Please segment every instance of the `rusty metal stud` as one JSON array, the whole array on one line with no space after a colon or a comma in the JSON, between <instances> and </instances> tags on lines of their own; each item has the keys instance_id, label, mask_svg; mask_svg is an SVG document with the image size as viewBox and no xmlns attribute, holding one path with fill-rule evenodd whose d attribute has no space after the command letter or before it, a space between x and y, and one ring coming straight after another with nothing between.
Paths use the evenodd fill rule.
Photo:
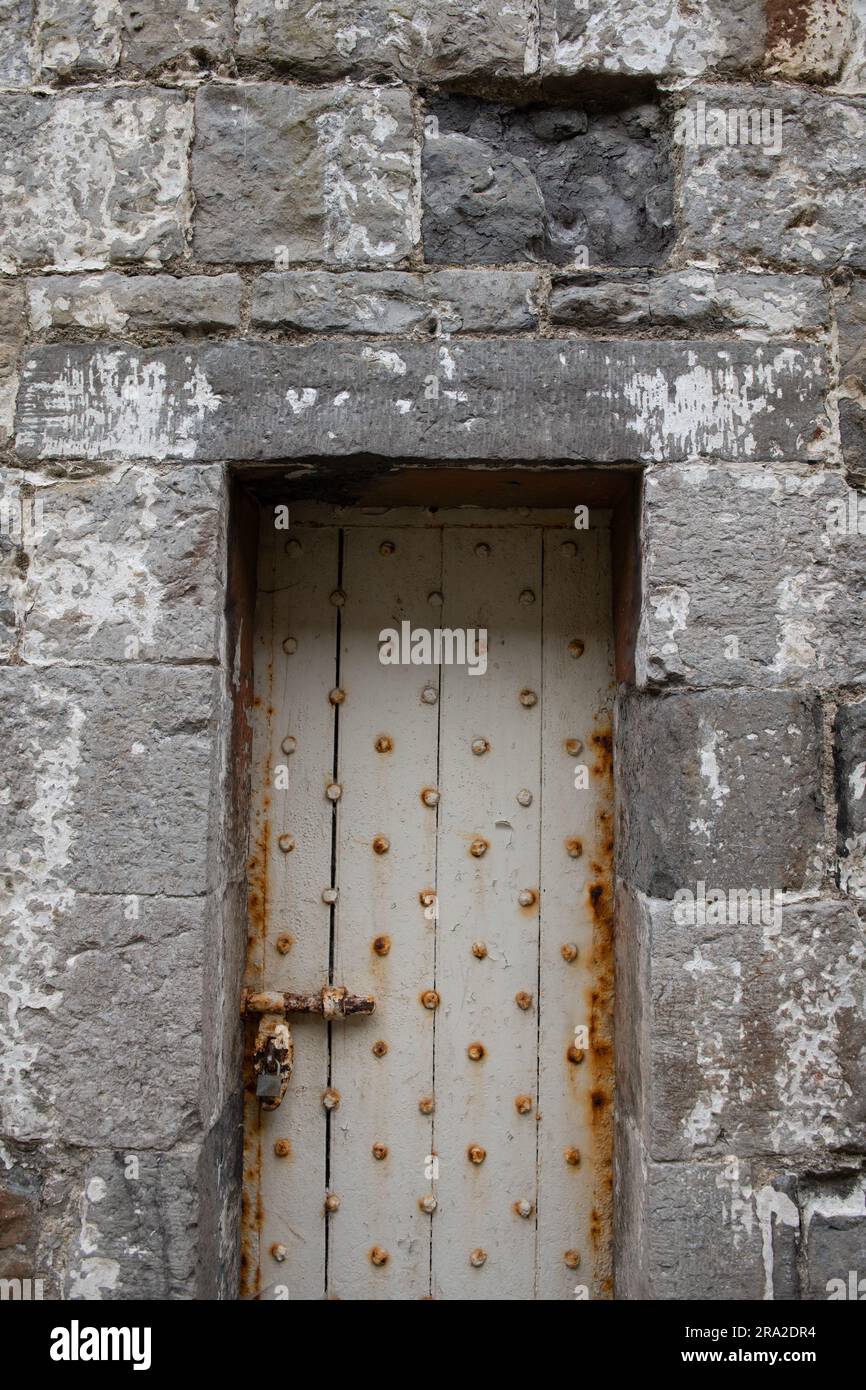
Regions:
<instances>
[{"instance_id":1,"label":"rusty metal stud","mask_svg":"<svg viewBox=\"0 0 866 1390\"><path fill-rule=\"evenodd\" d=\"M342 788L340 784L332 783L326 787L326 798L332 802L338 801L342 795Z\"/></svg>"},{"instance_id":2,"label":"rusty metal stud","mask_svg":"<svg viewBox=\"0 0 866 1390\"><path fill-rule=\"evenodd\" d=\"M341 607L345 605L347 594L341 589L335 589L329 596L331 604L336 607Z\"/></svg>"},{"instance_id":3,"label":"rusty metal stud","mask_svg":"<svg viewBox=\"0 0 866 1390\"><path fill-rule=\"evenodd\" d=\"M431 1194L428 1194L418 1200L419 1209L426 1214L432 1215L436 1211L438 1204L436 1197Z\"/></svg>"},{"instance_id":4,"label":"rusty metal stud","mask_svg":"<svg viewBox=\"0 0 866 1390\"><path fill-rule=\"evenodd\" d=\"M281 1263L286 1260L288 1253L287 1247L279 1243L273 1243L270 1248L270 1255L276 1262Z\"/></svg>"},{"instance_id":5,"label":"rusty metal stud","mask_svg":"<svg viewBox=\"0 0 866 1390\"><path fill-rule=\"evenodd\" d=\"M374 745L376 751L380 753L386 753L392 751L393 745L391 738L387 735L381 735L376 738Z\"/></svg>"},{"instance_id":6,"label":"rusty metal stud","mask_svg":"<svg viewBox=\"0 0 866 1390\"><path fill-rule=\"evenodd\" d=\"M573 558L577 553L577 545L572 541L567 541L562 543L561 550L564 555L569 558Z\"/></svg>"},{"instance_id":7,"label":"rusty metal stud","mask_svg":"<svg viewBox=\"0 0 866 1390\"><path fill-rule=\"evenodd\" d=\"M427 1115L433 1113L435 1106L434 1098L427 1096L420 1098L418 1105L418 1109L422 1114Z\"/></svg>"},{"instance_id":8,"label":"rusty metal stud","mask_svg":"<svg viewBox=\"0 0 866 1390\"><path fill-rule=\"evenodd\" d=\"M379 553L384 557L390 556L394 554L396 550L396 544L390 540L383 540L379 546Z\"/></svg>"},{"instance_id":9,"label":"rusty metal stud","mask_svg":"<svg viewBox=\"0 0 866 1390\"><path fill-rule=\"evenodd\" d=\"M579 1166L581 1162L581 1155L580 1150L575 1147L571 1147L565 1150L564 1155L566 1163L570 1166Z\"/></svg>"},{"instance_id":10,"label":"rusty metal stud","mask_svg":"<svg viewBox=\"0 0 866 1390\"><path fill-rule=\"evenodd\" d=\"M474 1144L469 1146L467 1153L467 1157L472 1164L477 1166L483 1163L486 1158L486 1150L480 1145Z\"/></svg>"},{"instance_id":11,"label":"rusty metal stud","mask_svg":"<svg viewBox=\"0 0 866 1390\"><path fill-rule=\"evenodd\" d=\"M290 636L284 639L282 643L283 651L287 654L293 654L297 651L298 645L297 639Z\"/></svg>"},{"instance_id":12,"label":"rusty metal stud","mask_svg":"<svg viewBox=\"0 0 866 1390\"><path fill-rule=\"evenodd\" d=\"M489 847L489 842L479 836L470 843L470 853L473 857L478 858L483 857Z\"/></svg>"},{"instance_id":13,"label":"rusty metal stud","mask_svg":"<svg viewBox=\"0 0 866 1390\"><path fill-rule=\"evenodd\" d=\"M584 640L575 638L568 644L568 651L571 657L576 659L583 655L585 648Z\"/></svg>"},{"instance_id":14,"label":"rusty metal stud","mask_svg":"<svg viewBox=\"0 0 866 1390\"><path fill-rule=\"evenodd\" d=\"M519 1114L529 1114L533 1107L533 1101L531 1096L527 1094L521 1094L515 1097L515 1108Z\"/></svg>"},{"instance_id":15,"label":"rusty metal stud","mask_svg":"<svg viewBox=\"0 0 866 1390\"><path fill-rule=\"evenodd\" d=\"M527 1220L532 1214L534 1209L533 1204L530 1200L524 1198L519 1200L514 1203L513 1208L515 1214Z\"/></svg>"},{"instance_id":16,"label":"rusty metal stud","mask_svg":"<svg viewBox=\"0 0 866 1390\"><path fill-rule=\"evenodd\" d=\"M561 948L561 955L566 962L571 963L578 959L579 949L576 943L565 943Z\"/></svg>"},{"instance_id":17,"label":"rusty metal stud","mask_svg":"<svg viewBox=\"0 0 866 1390\"><path fill-rule=\"evenodd\" d=\"M475 554L480 558L487 558L491 553L491 548L488 543L480 542L475 547Z\"/></svg>"},{"instance_id":18,"label":"rusty metal stud","mask_svg":"<svg viewBox=\"0 0 866 1390\"><path fill-rule=\"evenodd\" d=\"M285 1158L291 1156L292 1148L290 1140L282 1138L275 1141L274 1146L274 1152L277 1157Z\"/></svg>"},{"instance_id":19,"label":"rusty metal stud","mask_svg":"<svg viewBox=\"0 0 866 1390\"><path fill-rule=\"evenodd\" d=\"M531 791L527 789L521 789L517 794L516 798L519 805L523 807L528 807L532 804L533 798Z\"/></svg>"},{"instance_id":20,"label":"rusty metal stud","mask_svg":"<svg viewBox=\"0 0 866 1390\"><path fill-rule=\"evenodd\" d=\"M337 706L343 703L346 697L345 692L341 687L335 687L329 693L329 701L333 706Z\"/></svg>"},{"instance_id":21,"label":"rusty metal stud","mask_svg":"<svg viewBox=\"0 0 866 1390\"><path fill-rule=\"evenodd\" d=\"M474 957L480 960L486 958L488 951L486 944L480 941L472 942L471 950Z\"/></svg>"},{"instance_id":22,"label":"rusty metal stud","mask_svg":"<svg viewBox=\"0 0 866 1390\"><path fill-rule=\"evenodd\" d=\"M483 1266L487 1258L487 1253L481 1248L475 1248L470 1254L470 1264L474 1267L479 1267Z\"/></svg>"},{"instance_id":23,"label":"rusty metal stud","mask_svg":"<svg viewBox=\"0 0 866 1390\"><path fill-rule=\"evenodd\" d=\"M572 858L580 858L583 853L583 845L581 840L576 837L572 837L565 841L565 845L568 856Z\"/></svg>"},{"instance_id":24,"label":"rusty metal stud","mask_svg":"<svg viewBox=\"0 0 866 1390\"><path fill-rule=\"evenodd\" d=\"M472 740L471 748L474 755L480 756L488 752L490 748L490 744L486 738L479 737Z\"/></svg>"},{"instance_id":25,"label":"rusty metal stud","mask_svg":"<svg viewBox=\"0 0 866 1390\"><path fill-rule=\"evenodd\" d=\"M528 588L520 593L519 598L520 603L528 606L534 604L535 600L535 595L533 591Z\"/></svg>"},{"instance_id":26,"label":"rusty metal stud","mask_svg":"<svg viewBox=\"0 0 866 1390\"><path fill-rule=\"evenodd\" d=\"M521 705L527 708L531 708L537 703L538 697L536 693L528 688L524 688L520 693L518 698Z\"/></svg>"},{"instance_id":27,"label":"rusty metal stud","mask_svg":"<svg viewBox=\"0 0 866 1390\"><path fill-rule=\"evenodd\" d=\"M287 736L282 740L281 745L282 752L287 755L291 755L296 751L297 745L297 739L293 736Z\"/></svg>"},{"instance_id":28,"label":"rusty metal stud","mask_svg":"<svg viewBox=\"0 0 866 1390\"><path fill-rule=\"evenodd\" d=\"M584 1050L572 1044L568 1047L566 1056L569 1062L576 1065L583 1062L585 1055Z\"/></svg>"},{"instance_id":29,"label":"rusty metal stud","mask_svg":"<svg viewBox=\"0 0 866 1390\"><path fill-rule=\"evenodd\" d=\"M570 738L565 740L564 747L566 753L570 756L576 756L580 754L583 748L583 744L581 740L576 738Z\"/></svg>"},{"instance_id":30,"label":"rusty metal stud","mask_svg":"<svg viewBox=\"0 0 866 1390\"><path fill-rule=\"evenodd\" d=\"M372 943L372 950L378 957L383 957L389 954L391 947L391 938L384 934L376 937Z\"/></svg>"},{"instance_id":31,"label":"rusty metal stud","mask_svg":"<svg viewBox=\"0 0 866 1390\"><path fill-rule=\"evenodd\" d=\"M389 1151L388 1146L383 1143L377 1141L372 1146L371 1152L375 1160L382 1161L387 1157Z\"/></svg>"},{"instance_id":32,"label":"rusty metal stud","mask_svg":"<svg viewBox=\"0 0 866 1390\"><path fill-rule=\"evenodd\" d=\"M280 850L284 853L289 853L293 851L295 847L295 842L294 838L291 834L285 833L278 837L278 845Z\"/></svg>"},{"instance_id":33,"label":"rusty metal stud","mask_svg":"<svg viewBox=\"0 0 866 1390\"><path fill-rule=\"evenodd\" d=\"M378 1058L385 1056L388 1052L388 1044L383 1040L377 1040L372 1046L371 1050L374 1056Z\"/></svg>"},{"instance_id":34,"label":"rusty metal stud","mask_svg":"<svg viewBox=\"0 0 866 1390\"><path fill-rule=\"evenodd\" d=\"M477 1041L470 1044L467 1049L467 1054L472 1061L481 1061L486 1055L486 1049L482 1043Z\"/></svg>"},{"instance_id":35,"label":"rusty metal stud","mask_svg":"<svg viewBox=\"0 0 866 1390\"><path fill-rule=\"evenodd\" d=\"M440 794L438 790L434 788L424 788L421 794L421 798L424 805L431 808L435 808L438 804L440 799Z\"/></svg>"},{"instance_id":36,"label":"rusty metal stud","mask_svg":"<svg viewBox=\"0 0 866 1390\"><path fill-rule=\"evenodd\" d=\"M338 890L335 888L326 888L322 891L321 898L322 902L328 906L335 904L338 898Z\"/></svg>"},{"instance_id":37,"label":"rusty metal stud","mask_svg":"<svg viewBox=\"0 0 866 1390\"><path fill-rule=\"evenodd\" d=\"M440 996L437 991L430 989L421 994L420 1001L426 1010L434 1010L438 1008L440 1003Z\"/></svg>"},{"instance_id":38,"label":"rusty metal stud","mask_svg":"<svg viewBox=\"0 0 866 1390\"><path fill-rule=\"evenodd\" d=\"M322 1094L322 1104L326 1110L331 1111L338 1108L341 1099L340 1094L335 1088L328 1088Z\"/></svg>"},{"instance_id":39,"label":"rusty metal stud","mask_svg":"<svg viewBox=\"0 0 866 1390\"><path fill-rule=\"evenodd\" d=\"M423 703L431 705L437 703L438 697L438 693L435 687L428 685L423 688L421 695L421 699Z\"/></svg>"},{"instance_id":40,"label":"rusty metal stud","mask_svg":"<svg viewBox=\"0 0 866 1390\"><path fill-rule=\"evenodd\" d=\"M578 1251L571 1249L565 1252L563 1257L565 1265L572 1270L577 1269L580 1265L581 1261L581 1257Z\"/></svg>"},{"instance_id":41,"label":"rusty metal stud","mask_svg":"<svg viewBox=\"0 0 866 1390\"><path fill-rule=\"evenodd\" d=\"M372 842L373 851L378 855L384 855L390 850L390 841L385 835L377 835Z\"/></svg>"},{"instance_id":42,"label":"rusty metal stud","mask_svg":"<svg viewBox=\"0 0 866 1390\"><path fill-rule=\"evenodd\" d=\"M432 906L436 901L436 894L434 890L424 889L419 894L419 900L422 906L427 907Z\"/></svg>"},{"instance_id":43,"label":"rusty metal stud","mask_svg":"<svg viewBox=\"0 0 866 1390\"><path fill-rule=\"evenodd\" d=\"M524 991L520 991L515 996L515 1002L522 1011L527 1011L532 1008L533 998L531 993Z\"/></svg>"},{"instance_id":44,"label":"rusty metal stud","mask_svg":"<svg viewBox=\"0 0 866 1390\"><path fill-rule=\"evenodd\" d=\"M387 1251L380 1247L376 1246L371 1249L369 1254L369 1258L373 1265L379 1267L383 1266L388 1263L389 1256Z\"/></svg>"},{"instance_id":45,"label":"rusty metal stud","mask_svg":"<svg viewBox=\"0 0 866 1390\"><path fill-rule=\"evenodd\" d=\"M341 1203L341 1199L337 1194L331 1193L327 1193L324 1200L324 1209L326 1213L333 1213L339 1210Z\"/></svg>"},{"instance_id":46,"label":"rusty metal stud","mask_svg":"<svg viewBox=\"0 0 866 1390\"><path fill-rule=\"evenodd\" d=\"M276 940L275 945L278 952L283 955L288 954L294 943L294 938L288 934L281 934Z\"/></svg>"},{"instance_id":47,"label":"rusty metal stud","mask_svg":"<svg viewBox=\"0 0 866 1390\"><path fill-rule=\"evenodd\" d=\"M299 557L303 549L301 542L295 538L291 538L286 541L284 549L286 554L293 558Z\"/></svg>"},{"instance_id":48,"label":"rusty metal stud","mask_svg":"<svg viewBox=\"0 0 866 1390\"><path fill-rule=\"evenodd\" d=\"M432 606L441 607L444 602L444 598L441 592L437 591L434 591L428 594L428 601Z\"/></svg>"},{"instance_id":49,"label":"rusty metal stud","mask_svg":"<svg viewBox=\"0 0 866 1390\"><path fill-rule=\"evenodd\" d=\"M536 890L525 889L520 891L518 898L519 905L522 907L528 907L532 906L537 902L538 896Z\"/></svg>"}]
</instances>

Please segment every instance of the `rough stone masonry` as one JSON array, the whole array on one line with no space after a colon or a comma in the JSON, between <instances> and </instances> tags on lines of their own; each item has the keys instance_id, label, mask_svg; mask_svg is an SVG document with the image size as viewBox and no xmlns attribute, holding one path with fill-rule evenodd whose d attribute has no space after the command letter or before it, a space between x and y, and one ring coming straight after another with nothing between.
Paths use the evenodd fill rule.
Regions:
<instances>
[{"instance_id":1,"label":"rough stone masonry","mask_svg":"<svg viewBox=\"0 0 866 1390\"><path fill-rule=\"evenodd\" d=\"M862 0L512 0L149 0L0 0L0 671L2 878L0 889L0 1278L44 1278L47 1296L71 1299L233 1297L237 1294L240 1070L237 994L244 846L231 824L230 705L238 668L226 616L230 477L247 464L364 454L390 461L582 462L643 469L640 614L635 680L617 693L618 792L616 1290L618 1298L826 1299L830 1281L866 1274L866 352L866 3ZM782 925L678 924L676 893L762 887L783 896ZM753 139L675 140L678 111L778 112L781 148Z\"/></svg>"}]
</instances>

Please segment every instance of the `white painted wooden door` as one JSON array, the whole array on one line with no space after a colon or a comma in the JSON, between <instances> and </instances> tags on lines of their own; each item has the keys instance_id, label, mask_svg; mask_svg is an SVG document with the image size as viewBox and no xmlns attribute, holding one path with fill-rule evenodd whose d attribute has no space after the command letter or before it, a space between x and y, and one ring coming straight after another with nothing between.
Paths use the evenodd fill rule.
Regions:
<instances>
[{"instance_id":1,"label":"white painted wooden door","mask_svg":"<svg viewBox=\"0 0 866 1390\"><path fill-rule=\"evenodd\" d=\"M256 793L251 839L249 987L312 993L330 982L376 998L375 1013L328 1024L317 1016L292 1016L295 1068L282 1106L267 1112L247 1090L244 1259L246 1294L293 1299L565 1299L610 1297L612 882L610 715L613 690L608 518L599 512L579 531L568 513L395 510L376 513L308 504L291 508L289 531L276 528L273 507L263 511L255 658L254 758ZM486 671L480 644L463 664L382 664L380 634L407 622L411 630L486 630Z\"/></svg>"}]
</instances>

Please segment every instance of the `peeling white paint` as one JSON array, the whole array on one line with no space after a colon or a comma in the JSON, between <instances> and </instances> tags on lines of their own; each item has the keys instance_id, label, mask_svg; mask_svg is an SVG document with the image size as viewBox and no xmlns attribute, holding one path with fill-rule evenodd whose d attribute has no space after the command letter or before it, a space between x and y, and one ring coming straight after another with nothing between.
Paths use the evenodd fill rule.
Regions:
<instances>
[{"instance_id":1,"label":"peeling white paint","mask_svg":"<svg viewBox=\"0 0 866 1390\"><path fill-rule=\"evenodd\" d=\"M764 1301L773 1300L774 1292L773 1280L774 1262L774 1223L786 1225L799 1231L800 1221L799 1211L793 1201L785 1194L766 1184L755 1195L755 1206L761 1231L764 1275Z\"/></svg>"},{"instance_id":2,"label":"peeling white paint","mask_svg":"<svg viewBox=\"0 0 866 1390\"><path fill-rule=\"evenodd\" d=\"M317 400L318 392L315 388L305 387L298 390L290 387L286 392L286 399L294 415L298 415L311 408Z\"/></svg>"},{"instance_id":3,"label":"peeling white paint","mask_svg":"<svg viewBox=\"0 0 866 1390\"><path fill-rule=\"evenodd\" d=\"M23 851L10 846L6 853L3 900L4 946L12 965L4 977L5 1008L0 1016L0 1083L4 1113L2 1124L8 1136L24 1140L45 1138L50 1128L51 1096L43 1094L38 1081L38 1045L24 1039L18 1016L24 1011L45 1011L46 1018L59 1007L63 995L55 988L47 988L44 982L54 969L57 957L53 941L56 916L70 908L75 894L64 884L73 844L69 820L81 757L81 736L86 713L72 702L69 692L35 683L32 698L65 718L67 732L53 746L39 745L35 733L31 737L35 788L29 807L22 809L22 824L31 823L31 842ZM45 1045L52 1045L49 1028L45 1029Z\"/></svg>"},{"instance_id":4,"label":"peeling white paint","mask_svg":"<svg viewBox=\"0 0 866 1390\"><path fill-rule=\"evenodd\" d=\"M365 347L362 354L365 360L374 362L384 367L393 374L403 376L407 371L407 363L397 352L383 349L376 349L369 347Z\"/></svg>"},{"instance_id":5,"label":"peeling white paint","mask_svg":"<svg viewBox=\"0 0 866 1390\"><path fill-rule=\"evenodd\" d=\"M719 741L723 736L722 731L708 730L705 724L703 720L700 725L706 736L706 742L700 747L700 774L706 783L711 799L719 808L730 793L730 788L722 781L717 756Z\"/></svg>"}]
</instances>

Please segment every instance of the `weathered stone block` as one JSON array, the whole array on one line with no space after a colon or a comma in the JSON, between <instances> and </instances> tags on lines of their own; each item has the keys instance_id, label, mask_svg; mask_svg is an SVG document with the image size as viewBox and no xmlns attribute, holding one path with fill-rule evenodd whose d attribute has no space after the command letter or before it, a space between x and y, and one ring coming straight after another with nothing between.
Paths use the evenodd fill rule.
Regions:
<instances>
[{"instance_id":1,"label":"weathered stone block","mask_svg":"<svg viewBox=\"0 0 866 1390\"><path fill-rule=\"evenodd\" d=\"M33 15L33 0L0 0L0 30L3 34L3 43L0 47L0 86L14 88L27 86L31 79L29 36Z\"/></svg>"},{"instance_id":2,"label":"weathered stone block","mask_svg":"<svg viewBox=\"0 0 866 1390\"><path fill-rule=\"evenodd\" d=\"M850 42L851 22L843 7L830 0L803 0L795 5L765 5L764 0L706 0L698 7L685 6L673 0L601 0L591 5L575 4L573 0L553 0L554 28L552 50L543 70L554 75L596 73L662 76L696 76L712 70L735 73L761 66L771 74L804 81L825 82L837 72Z\"/></svg>"},{"instance_id":3,"label":"weathered stone block","mask_svg":"<svg viewBox=\"0 0 866 1390\"><path fill-rule=\"evenodd\" d=\"M834 758L836 789L838 803L837 844L839 859L839 883L844 892L866 899L866 704L840 704L837 711L834 729Z\"/></svg>"},{"instance_id":4,"label":"weathered stone block","mask_svg":"<svg viewBox=\"0 0 866 1390\"><path fill-rule=\"evenodd\" d=\"M14 428L15 401L18 387L18 356L25 339L24 304L23 287L20 282L0 281L0 445L5 443Z\"/></svg>"},{"instance_id":5,"label":"weathered stone block","mask_svg":"<svg viewBox=\"0 0 866 1390\"><path fill-rule=\"evenodd\" d=\"M613 327L650 327L650 291L648 278L636 271L629 279L590 273L555 278L553 283L549 311L552 322L580 328Z\"/></svg>"},{"instance_id":6,"label":"weathered stone block","mask_svg":"<svg viewBox=\"0 0 866 1390\"><path fill-rule=\"evenodd\" d=\"M160 993L174 1001L181 980L158 980L173 946L160 934L171 921L188 933L195 913L171 902L147 919L147 930L106 903L98 932L101 903L90 902L79 911L77 894L127 896L164 894L186 900L205 889L214 675L206 668L85 668L57 665L35 672L22 666L0 668L0 718L4 759L0 806L0 841L4 846L4 895L0 913L0 977L5 995L0 1046L0 1133L28 1140L51 1134L61 1115L75 1125L69 1088L69 1048L56 1045L67 980L72 982L69 1023L88 1055L105 1059L107 1043L93 1019L115 1018L114 1045L130 1045L129 1066L117 1061L128 1099L142 1086L142 1039L126 1038L123 1020L112 1014L111 990L130 1002L130 990L146 991L141 972L151 969L155 993L142 1011L157 1008ZM191 1102L182 1089L177 1100L150 1114L128 1115L127 1125L158 1126L163 1115L170 1129L179 1129ZM194 934L176 945L176 964L194 960ZM198 1016L185 1011L186 1024L194 1036ZM109 994L96 1008L96 995L101 989ZM159 947L164 963L148 959ZM118 1116L108 1102L105 1115Z\"/></svg>"},{"instance_id":7,"label":"weathered stone block","mask_svg":"<svg viewBox=\"0 0 866 1390\"><path fill-rule=\"evenodd\" d=\"M781 4L767 6L767 40L764 67L768 74L795 81L828 82L839 72L851 35L850 6L837 4L837 0L801 0L797 5Z\"/></svg>"},{"instance_id":8,"label":"weathered stone block","mask_svg":"<svg viewBox=\"0 0 866 1390\"><path fill-rule=\"evenodd\" d=\"M19 266L47 264L59 269L97 268L112 262L143 262L155 266L183 252L189 217L187 157L192 121L192 108L182 95L166 92L114 88L103 91L70 92L57 97L0 95L0 143L4 151L0 168L0 269L12 271Z\"/></svg>"},{"instance_id":9,"label":"weathered stone block","mask_svg":"<svg viewBox=\"0 0 866 1390\"><path fill-rule=\"evenodd\" d=\"M624 882L652 897L670 899L678 889L692 887L700 880L720 889L759 887L796 892L812 884L818 874L822 833L819 708L796 692L736 692L681 693L662 698L630 691L618 705L616 762L620 770L619 811L617 841L618 871ZM755 835L755 820L760 819L761 834Z\"/></svg>"},{"instance_id":10,"label":"weathered stone block","mask_svg":"<svg viewBox=\"0 0 866 1390\"><path fill-rule=\"evenodd\" d=\"M409 254L418 239L410 93L399 89L326 87L314 91L274 83L208 85L197 93L193 178L196 199L195 250L200 260L280 263L322 261L333 264L395 264Z\"/></svg>"},{"instance_id":11,"label":"weathered stone block","mask_svg":"<svg viewBox=\"0 0 866 1390\"><path fill-rule=\"evenodd\" d=\"M616 1298L623 1299L705 1301L729 1299L758 1300L772 1296L773 1226L771 1213L764 1221L756 1219L756 1196L753 1190L749 1164L731 1155L721 1162L681 1163L654 1163L643 1150L640 1138L630 1125L621 1122L618 1129L614 1211L617 1227Z\"/></svg>"},{"instance_id":12,"label":"weathered stone block","mask_svg":"<svg viewBox=\"0 0 866 1390\"><path fill-rule=\"evenodd\" d=\"M716 274L696 269L650 275L637 271L624 275L587 272L555 278L549 309L552 321L584 328L623 326L674 329L685 333L734 332L742 336L788 335L796 331L814 331L828 326L830 301L819 279L805 276Z\"/></svg>"},{"instance_id":13,"label":"weathered stone block","mask_svg":"<svg viewBox=\"0 0 866 1390\"><path fill-rule=\"evenodd\" d=\"M121 59L120 19L115 0L59 0L39 0L35 30L35 47L42 79L58 76L103 74L112 71Z\"/></svg>"},{"instance_id":14,"label":"weathered stone block","mask_svg":"<svg viewBox=\"0 0 866 1390\"><path fill-rule=\"evenodd\" d=\"M538 21L535 6L527 0L504 6L492 0L459 3L449 0L361 0L348 6L344 0L330 0L310 6L302 0L288 0L276 6L273 0L238 0L239 57L271 62L300 77L331 80L348 74L439 82L500 77L521 78L538 67Z\"/></svg>"},{"instance_id":15,"label":"weathered stone block","mask_svg":"<svg viewBox=\"0 0 866 1390\"><path fill-rule=\"evenodd\" d=\"M803 1194L807 1281L803 1296L806 1300L859 1301L866 1299L866 1175L856 1177L840 1178L804 1184Z\"/></svg>"},{"instance_id":16,"label":"weathered stone block","mask_svg":"<svg viewBox=\"0 0 866 1390\"><path fill-rule=\"evenodd\" d=\"M730 469L694 465L649 475L645 487L645 560L644 609L636 661L638 683L658 685L682 682L703 686L772 686L808 683L822 687L866 678L866 640L858 614L861 593L866 582L866 550L857 527L858 497L836 472L815 472L806 476L765 467Z\"/></svg>"},{"instance_id":17,"label":"weathered stone block","mask_svg":"<svg viewBox=\"0 0 866 1390\"><path fill-rule=\"evenodd\" d=\"M204 345L194 355L175 347L142 352L118 347L41 347L28 353L18 398L17 445L22 457L248 459L359 452L435 459L493 457L534 459L577 458L611 461L718 456L731 460L755 457L803 458L817 430L816 410L824 395L822 350L789 344L487 340L445 344L385 340L375 346L329 342L294 345L232 343Z\"/></svg>"},{"instance_id":18,"label":"weathered stone block","mask_svg":"<svg viewBox=\"0 0 866 1390\"><path fill-rule=\"evenodd\" d=\"M13 561L22 581L14 601L20 658L36 666L55 662L216 661L219 655L217 626L223 585L224 505L221 470L217 466L155 472L138 465L74 481L52 481L10 472L2 494L23 519L19 534L11 535L27 559Z\"/></svg>"},{"instance_id":19,"label":"weathered stone block","mask_svg":"<svg viewBox=\"0 0 866 1390\"><path fill-rule=\"evenodd\" d=\"M55 913L51 932L43 937L42 969L34 969L25 984L51 999L47 1009L22 1009L17 1020L16 1052L29 1061L18 1077L19 1095L26 1090L29 1105L42 1111L39 1139L53 1137L74 1145L159 1148L192 1138L200 1129L202 958L205 940L206 899L200 897L98 896L71 892ZM62 1048L51 1041L62 1036Z\"/></svg>"},{"instance_id":20,"label":"weathered stone block","mask_svg":"<svg viewBox=\"0 0 866 1390\"><path fill-rule=\"evenodd\" d=\"M180 60L200 59L208 63L222 62L229 57L233 39L230 0L195 0L194 5L185 0L121 0L123 52L126 60L148 71L168 63L177 66Z\"/></svg>"},{"instance_id":21,"label":"weathered stone block","mask_svg":"<svg viewBox=\"0 0 866 1390\"><path fill-rule=\"evenodd\" d=\"M405 272L366 272L338 275L319 272L288 272L261 275L255 283L251 320L256 327L299 329L314 332L402 334L416 332L504 331L536 328L538 320L535 297L539 289L539 277L534 272L466 271L455 270L416 274Z\"/></svg>"},{"instance_id":22,"label":"weathered stone block","mask_svg":"<svg viewBox=\"0 0 866 1390\"><path fill-rule=\"evenodd\" d=\"M817 277L768 274L713 274L701 271L681 271L654 276L650 282L650 319L655 326L678 327L694 332L733 330L747 336L767 333L784 335L799 331L814 331L825 328L829 321L828 295Z\"/></svg>"},{"instance_id":23,"label":"weathered stone block","mask_svg":"<svg viewBox=\"0 0 866 1390\"><path fill-rule=\"evenodd\" d=\"M690 90L686 109L694 119L687 138L699 141L700 102L704 101L707 131L717 126L710 113L721 112L725 120L750 112L763 112L768 140L763 144L684 143L683 222L683 251L687 256L720 264L742 261L790 265L824 272L844 263L861 270L866 266L866 191L862 179L862 148L866 132L866 106L854 100L797 89L787 85L761 87L727 86Z\"/></svg>"},{"instance_id":24,"label":"weathered stone block","mask_svg":"<svg viewBox=\"0 0 866 1390\"><path fill-rule=\"evenodd\" d=\"M639 1032L619 1069L628 1078L623 1098L653 1160L680 1160L734 1151L741 1156L866 1149L866 1105L859 1080L866 1062L866 942L855 910L845 903L784 901L769 882L744 874L737 880L712 874L705 883L706 907L693 877L688 887L693 898L669 904L621 891L623 931L636 930L641 946L621 962L629 974L618 973L618 987L643 999ZM736 883L742 893L713 898L712 890Z\"/></svg>"},{"instance_id":25,"label":"weathered stone block","mask_svg":"<svg viewBox=\"0 0 866 1390\"><path fill-rule=\"evenodd\" d=\"M195 1284L198 1216L196 1151L161 1154L143 1151L96 1154L88 1165L80 1197L81 1233L72 1246L65 1296L69 1300L179 1299L193 1297Z\"/></svg>"},{"instance_id":26,"label":"weathered stone block","mask_svg":"<svg viewBox=\"0 0 866 1390\"><path fill-rule=\"evenodd\" d=\"M239 275L194 276L183 278L166 275L124 276L113 271L98 275L38 277L28 281L28 302L31 327L35 333L57 328L82 327L106 333L121 333L129 329L226 329L239 328L243 282Z\"/></svg>"},{"instance_id":27,"label":"weathered stone block","mask_svg":"<svg viewBox=\"0 0 866 1390\"><path fill-rule=\"evenodd\" d=\"M430 102L422 158L423 236L427 262L498 263L513 261L551 261L557 264L653 265L661 260L673 240L672 173L660 110L650 105L590 116L575 107L513 108L461 96L447 96Z\"/></svg>"},{"instance_id":28,"label":"weathered stone block","mask_svg":"<svg viewBox=\"0 0 866 1390\"><path fill-rule=\"evenodd\" d=\"M28 911L33 915L26 932L33 949L41 950L39 931L50 929L52 910L65 905L67 889L88 893L195 895L204 891L215 674L208 667L102 667L97 671L58 665L35 671L20 666L0 669L7 785L17 791L2 807L13 880L9 909L15 920Z\"/></svg>"}]
</instances>

